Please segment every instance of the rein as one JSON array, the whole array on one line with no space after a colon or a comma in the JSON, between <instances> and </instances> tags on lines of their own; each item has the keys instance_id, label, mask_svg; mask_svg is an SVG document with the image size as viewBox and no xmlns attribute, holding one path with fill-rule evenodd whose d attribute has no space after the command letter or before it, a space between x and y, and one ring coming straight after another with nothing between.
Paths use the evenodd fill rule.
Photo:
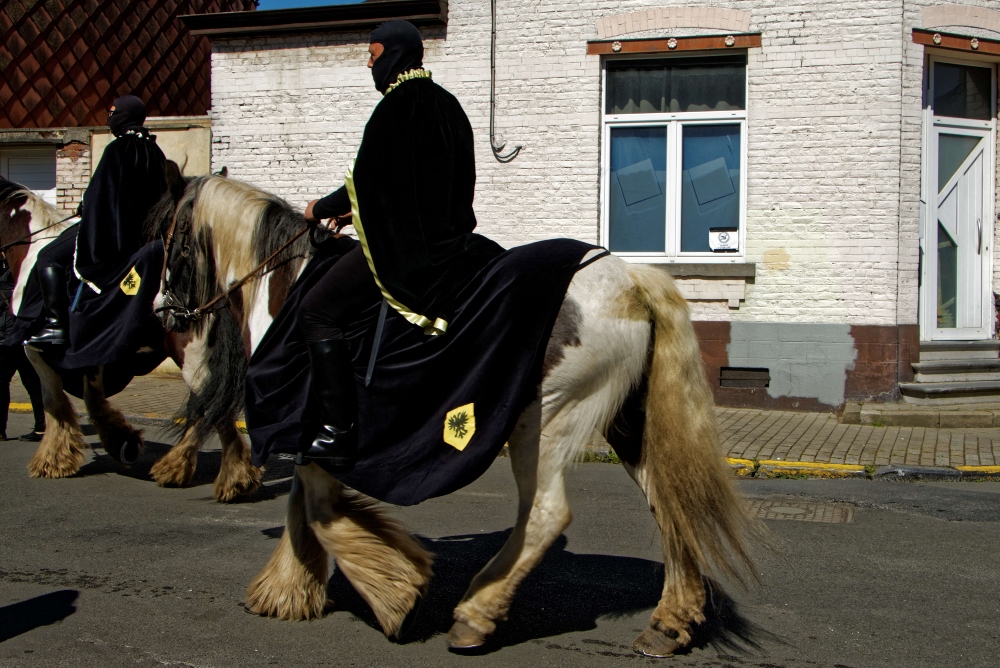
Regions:
<instances>
[{"instance_id":1,"label":"rein","mask_svg":"<svg viewBox=\"0 0 1000 668\"><path fill-rule=\"evenodd\" d=\"M207 315L213 314L228 296L245 285L249 281L264 269L278 256L306 233L315 226L306 225L242 278L228 287L222 292L201 306L191 309L176 305L168 304L153 311L157 314L168 311L172 312L174 316L193 321L197 321ZM168 232L161 278L161 283L165 300L170 299L169 289L166 282L166 276L176 221L176 215ZM339 232L348 222L340 222L342 218L337 218L338 222L335 233Z\"/></svg>"},{"instance_id":2,"label":"rein","mask_svg":"<svg viewBox=\"0 0 1000 668\"><path fill-rule=\"evenodd\" d=\"M51 228L59 225L77 216L76 214L72 214L54 223L48 225L25 236L1 246L0 247L0 252L4 252L14 246L30 243L30 239L34 236Z\"/></svg>"}]
</instances>

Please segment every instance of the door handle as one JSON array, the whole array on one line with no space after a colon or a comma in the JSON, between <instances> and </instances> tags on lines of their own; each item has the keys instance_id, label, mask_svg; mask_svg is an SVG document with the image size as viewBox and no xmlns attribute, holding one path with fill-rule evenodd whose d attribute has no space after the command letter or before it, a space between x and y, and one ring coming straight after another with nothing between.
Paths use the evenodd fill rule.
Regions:
<instances>
[{"instance_id":1,"label":"door handle","mask_svg":"<svg viewBox=\"0 0 1000 668\"><path fill-rule=\"evenodd\" d=\"M977 218L978 238L977 254L981 255L982 249L982 235L983 231L981 218Z\"/></svg>"}]
</instances>

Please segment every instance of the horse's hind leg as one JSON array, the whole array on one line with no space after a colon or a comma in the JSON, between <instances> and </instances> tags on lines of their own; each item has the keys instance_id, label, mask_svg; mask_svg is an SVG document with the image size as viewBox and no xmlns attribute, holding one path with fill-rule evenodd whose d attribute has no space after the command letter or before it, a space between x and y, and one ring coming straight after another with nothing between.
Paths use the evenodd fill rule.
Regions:
<instances>
[{"instance_id":1,"label":"horse's hind leg","mask_svg":"<svg viewBox=\"0 0 1000 668\"><path fill-rule=\"evenodd\" d=\"M228 423L218 428L218 431L222 445L222 460L220 470L216 478L213 489L214 498L221 502L228 502L240 497L250 495L260 487L261 481L260 469L252 465L250 446L232 423Z\"/></svg>"},{"instance_id":2,"label":"horse's hind leg","mask_svg":"<svg viewBox=\"0 0 1000 668\"><path fill-rule=\"evenodd\" d=\"M132 427L121 412L109 403L104 393L103 382L103 369L95 373L86 375L84 385L84 401L91 420L107 453L117 462L127 466L134 464L144 447L143 432Z\"/></svg>"},{"instance_id":3,"label":"horse's hind leg","mask_svg":"<svg viewBox=\"0 0 1000 668\"><path fill-rule=\"evenodd\" d=\"M326 585L328 577L328 554L316 538L307 520L306 505L306 492L296 471L288 501L285 529L278 545L264 569L256 576L248 588L246 605L247 611L284 620L306 620L320 617L326 604Z\"/></svg>"},{"instance_id":4,"label":"horse's hind leg","mask_svg":"<svg viewBox=\"0 0 1000 668\"><path fill-rule=\"evenodd\" d=\"M314 464L296 467L306 490L306 511L309 523L319 542L334 557L338 568L371 607L387 636L398 639L405 619L425 592L431 576L432 555L396 521L386 516L376 508L375 502L357 494L345 492L341 483Z\"/></svg>"},{"instance_id":5,"label":"horse's hind leg","mask_svg":"<svg viewBox=\"0 0 1000 668\"><path fill-rule=\"evenodd\" d=\"M540 406L536 401L522 415L509 440L511 463L518 486L519 502L517 521L512 534L498 554L476 575L463 599L454 612L455 621L447 637L450 646L457 649L479 647L495 631L497 621L505 619L517 587L543 557L548 548L570 523L572 516L566 498L563 472L566 459L556 450L561 444L555 442L559 433L557 428L546 434L540 434Z\"/></svg>"},{"instance_id":6,"label":"horse's hind leg","mask_svg":"<svg viewBox=\"0 0 1000 668\"><path fill-rule=\"evenodd\" d=\"M188 423L180 440L161 458L154 464L150 472L153 479L160 487L182 487L188 485L194 474L199 450L203 439L199 437L199 431L195 427L195 423Z\"/></svg>"},{"instance_id":7,"label":"horse's hind leg","mask_svg":"<svg viewBox=\"0 0 1000 668\"><path fill-rule=\"evenodd\" d=\"M77 472L83 463L83 448L89 447L83 437L75 411L64 392L62 379L57 372L46 363L38 352L26 346L26 354L40 376L46 422L46 427L44 436L28 467L30 477L39 478L60 478L70 476Z\"/></svg>"}]
</instances>

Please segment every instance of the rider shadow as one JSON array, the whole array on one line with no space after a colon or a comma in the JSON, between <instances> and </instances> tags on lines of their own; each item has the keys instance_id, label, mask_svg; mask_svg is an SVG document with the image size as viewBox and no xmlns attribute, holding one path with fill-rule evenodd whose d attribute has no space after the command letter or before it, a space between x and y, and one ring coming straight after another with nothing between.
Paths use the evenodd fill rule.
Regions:
<instances>
[{"instance_id":1,"label":"rider shadow","mask_svg":"<svg viewBox=\"0 0 1000 668\"><path fill-rule=\"evenodd\" d=\"M37 628L57 623L68 617L76 612L75 602L79 595L77 590L59 590L0 608L0 643Z\"/></svg>"},{"instance_id":2,"label":"rider shadow","mask_svg":"<svg viewBox=\"0 0 1000 668\"><path fill-rule=\"evenodd\" d=\"M650 610L657 605L663 583L663 564L645 559L593 554L575 554L566 550L567 538L560 536L541 562L521 584L511 606L508 621L498 624L496 633L478 653L487 653L533 640L595 629L600 617L618 618ZM453 622L453 611L474 576L500 549L510 535L510 530L425 540L428 548L435 553L434 570L436 575L404 642L425 641L438 634L447 632ZM706 580L707 595L706 622L695 628L690 648L702 648L708 645L744 653L760 649L759 640L778 638L748 620L738 612L734 601L718 586ZM369 607L340 573L336 571L327 588L335 610L348 611L375 629L382 630Z\"/></svg>"}]
</instances>

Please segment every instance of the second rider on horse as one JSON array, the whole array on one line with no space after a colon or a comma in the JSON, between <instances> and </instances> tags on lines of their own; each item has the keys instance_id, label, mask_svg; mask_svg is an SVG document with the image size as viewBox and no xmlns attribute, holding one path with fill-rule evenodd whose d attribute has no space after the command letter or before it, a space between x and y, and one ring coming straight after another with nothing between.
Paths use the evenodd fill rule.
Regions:
<instances>
[{"instance_id":1,"label":"second rider on horse","mask_svg":"<svg viewBox=\"0 0 1000 668\"><path fill-rule=\"evenodd\" d=\"M315 435L303 445L303 459L316 460L336 471L350 471L357 457L357 401L352 359L344 339L344 329L365 309L383 298L399 314L429 335L445 334L455 296L488 261L504 251L498 244L473 232L477 224L472 204L476 178L472 126L456 97L431 80L431 73L422 68L423 46L420 34L412 24L400 20L383 23L370 35L369 62L376 88L384 95L366 126L355 163L347 173L344 186L324 198L310 202L304 215L310 222L349 214L361 243L341 258L302 300L299 325L307 341L312 369L312 396L322 413Z\"/></svg>"},{"instance_id":2,"label":"second rider on horse","mask_svg":"<svg viewBox=\"0 0 1000 668\"><path fill-rule=\"evenodd\" d=\"M145 127L146 107L138 97L127 95L116 99L109 112L109 126L115 137L107 146L84 194L80 224L69 228L39 253L35 269L43 300L45 320L43 329L25 343L37 345L68 345L70 341L68 323L70 304L67 276L70 267L79 282L97 294L114 285L129 258L143 245L143 224L148 212L166 190L164 174L165 156Z\"/></svg>"}]
</instances>

